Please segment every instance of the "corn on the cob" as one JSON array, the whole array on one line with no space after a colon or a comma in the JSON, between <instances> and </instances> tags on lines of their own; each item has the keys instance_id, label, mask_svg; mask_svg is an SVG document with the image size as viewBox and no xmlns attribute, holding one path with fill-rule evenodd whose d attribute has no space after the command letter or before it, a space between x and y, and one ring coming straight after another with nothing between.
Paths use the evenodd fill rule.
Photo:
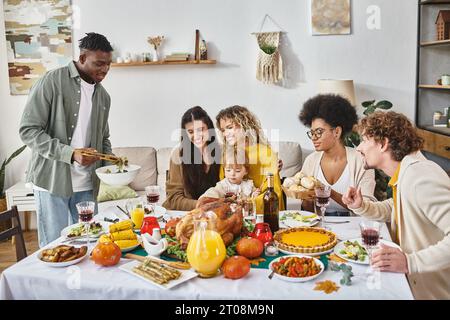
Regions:
<instances>
[{"instance_id":1,"label":"corn on the cob","mask_svg":"<svg viewBox=\"0 0 450 320\"><path fill-rule=\"evenodd\" d=\"M133 240L137 239L137 237L133 230L126 230L122 231L116 232L110 234L110 238L114 241L121 240Z\"/></svg>"},{"instance_id":2,"label":"corn on the cob","mask_svg":"<svg viewBox=\"0 0 450 320\"><path fill-rule=\"evenodd\" d=\"M120 249L128 248L134 246L138 245L139 243L137 239L135 240L118 240L113 242L118 245Z\"/></svg>"},{"instance_id":3,"label":"corn on the cob","mask_svg":"<svg viewBox=\"0 0 450 320\"><path fill-rule=\"evenodd\" d=\"M126 220L110 225L109 228L110 233L112 233L126 230L133 229L134 225L132 221L130 220Z\"/></svg>"},{"instance_id":4,"label":"corn on the cob","mask_svg":"<svg viewBox=\"0 0 450 320\"><path fill-rule=\"evenodd\" d=\"M99 237L99 242L102 243L110 242L112 241L110 237L108 236L110 235L103 234L105 235L101 235L100 239Z\"/></svg>"}]
</instances>

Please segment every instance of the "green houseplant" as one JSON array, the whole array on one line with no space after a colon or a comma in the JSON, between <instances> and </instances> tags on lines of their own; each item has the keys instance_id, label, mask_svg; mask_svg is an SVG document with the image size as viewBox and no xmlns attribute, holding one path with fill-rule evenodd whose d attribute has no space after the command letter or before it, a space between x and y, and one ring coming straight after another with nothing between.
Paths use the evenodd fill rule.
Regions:
<instances>
[{"instance_id":1,"label":"green houseplant","mask_svg":"<svg viewBox=\"0 0 450 320\"><path fill-rule=\"evenodd\" d=\"M384 200L391 197L392 192L389 186L388 187L389 178L383 171L376 169L375 172L376 187L375 188L375 197L380 201ZM378 102L373 100L362 102L362 107L365 109L363 113L366 117L379 109L384 110L388 110L392 108L392 103L386 100L382 100ZM361 141L360 135L357 132L353 131L345 137L344 144L347 146L355 148L358 146Z\"/></svg>"}]
</instances>

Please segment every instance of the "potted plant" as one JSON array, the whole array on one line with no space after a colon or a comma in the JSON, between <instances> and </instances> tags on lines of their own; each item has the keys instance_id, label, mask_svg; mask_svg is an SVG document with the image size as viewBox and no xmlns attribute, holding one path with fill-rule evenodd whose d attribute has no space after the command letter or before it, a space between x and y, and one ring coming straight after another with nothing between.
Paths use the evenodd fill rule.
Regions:
<instances>
[{"instance_id":1,"label":"potted plant","mask_svg":"<svg viewBox=\"0 0 450 320\"><path fill-rule=\"evenodd\" d=\"M24 145L13 153L9 158L4 160L0 168L0 212L4 212L7 208L5 193L4 187L5 181L5 176L6 166L16 157L27 147ZM10 220L8 224L8 222L0 222L0 232L8 228L10 228Z\"/></svg>"},{"instance_id":2,"label":"potted plant","mask_svg":"<svg viewBox=\"0 0 450 320\"><path fill-rule=\"evenodd\" d=\"M375 197L380 201L384 200L392 196L392 191L388 185L389 178L383 171L376 169L375 172L376 187L375 188ZM366 116L373 113L378 109L387 110L392 108L392 103L386 100L384 100L377 102L374 100L362 102L363 109L365 109L363 113ZM345 137L344 144L347 146L354 148L358 146L361 140L360 135L355 131L353 131Z\"/></svg>"}]
</instances>

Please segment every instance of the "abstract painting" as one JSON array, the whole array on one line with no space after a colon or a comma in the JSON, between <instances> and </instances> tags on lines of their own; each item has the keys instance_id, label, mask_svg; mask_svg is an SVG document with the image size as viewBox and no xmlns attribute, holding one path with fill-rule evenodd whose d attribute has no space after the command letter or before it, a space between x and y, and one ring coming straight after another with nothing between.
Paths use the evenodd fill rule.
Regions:
<instances>
[{"instance_id":1,"label":"abstract painting","mask_svg":"<svg viewBox=\"0 0 450 320\"><path fill-rule=\"evenodd\" d=\"M311 0L311 13L312 35L333 35L350 34L351 30L350 5L350 0Z\"/></svg>"},{"instance_id":2,"label":"abstract painting","mask_svg":"<svg viewBox=\"0 0 450 320\"><path fill-rule=\"evenodd\" d=\"M10 83L10 92L14 95L28 94L31 87L45 72L68 64L72 58L72 25L70 0L3 0L9 75Z\"/></svg>"}]
</instances>

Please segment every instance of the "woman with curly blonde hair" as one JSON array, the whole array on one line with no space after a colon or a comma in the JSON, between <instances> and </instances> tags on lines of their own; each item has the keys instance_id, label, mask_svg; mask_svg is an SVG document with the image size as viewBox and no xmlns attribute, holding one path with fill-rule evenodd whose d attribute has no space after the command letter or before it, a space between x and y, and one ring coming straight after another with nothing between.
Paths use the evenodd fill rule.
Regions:
<instances>
[{"instance_id":1,"label":"woman with curly blonde hair","mask_svg":"<svg viewBox=\"0 0 450 320\"><path fill-rule=\"evenodd\" d=\"M267 182L265 178L267 173L273 173L275 178L274 181L274 187L279 199L279 209L284 211L284 204L279 173L278 157L277 153L273 151L262 129L260 122L256 116L245 107L237 105L233 105L220 111L216 118L217 126L220 130L223 140L223 149L225 153L230 148L234 148L243 153L246 153L249 160L249 167L248 178L252 180L262 191L261 195L256 198L256 209L257 213L263 213L263 199L264 191L267 187ZM220 171L220 179L224 178L223 166Z\"/></svg>"}]
</instances>

